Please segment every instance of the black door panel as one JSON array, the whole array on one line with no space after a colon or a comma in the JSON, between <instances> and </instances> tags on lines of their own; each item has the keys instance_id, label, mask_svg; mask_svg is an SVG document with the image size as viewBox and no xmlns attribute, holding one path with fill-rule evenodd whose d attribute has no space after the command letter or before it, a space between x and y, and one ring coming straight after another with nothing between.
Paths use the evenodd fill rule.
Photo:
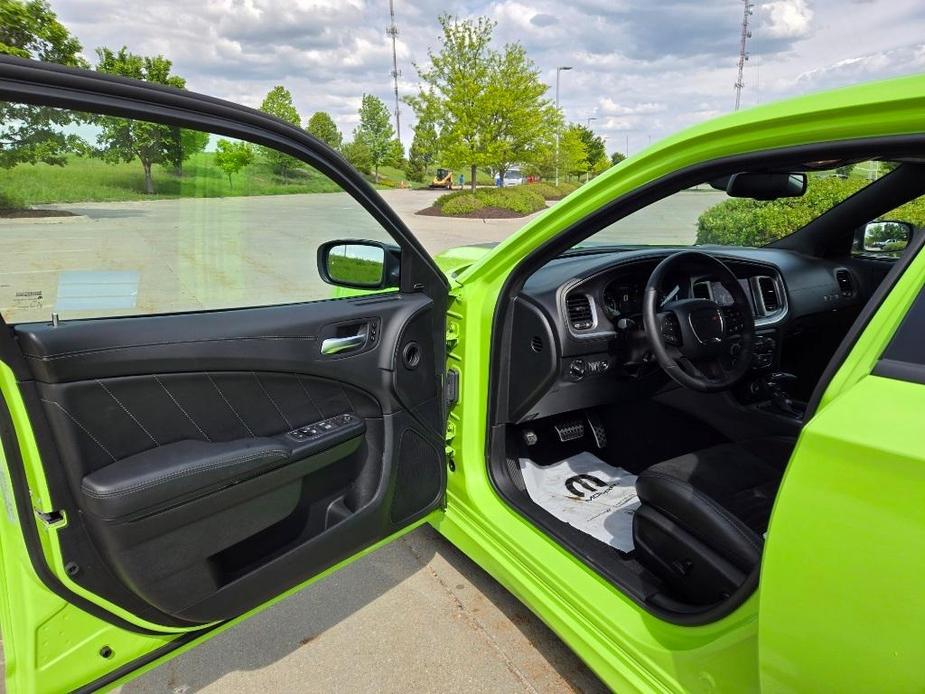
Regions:
<instances>
[{"instance_id":1,"label":"black door panel","mask_svg":"<svg viewBox=\"0 0 925 694\"><path fill-rule=\"evenodd\" d=\"M392 294L296 305L194 314L81 321L57 325L21 325L14 329L45 417L35 425L41 440L42 424L49 426L43 449L54 449L61 478L55 496L67 518L78 518L65 549L76 582L139 615L162 624L201 623L234 617L351 555L440 504L445 483L442 449L439 356L433 337L439 323L433 302L424 295ZM321 350L325 339L366 335L361 343L329 355Z\"/></svg>"}]
</instances>

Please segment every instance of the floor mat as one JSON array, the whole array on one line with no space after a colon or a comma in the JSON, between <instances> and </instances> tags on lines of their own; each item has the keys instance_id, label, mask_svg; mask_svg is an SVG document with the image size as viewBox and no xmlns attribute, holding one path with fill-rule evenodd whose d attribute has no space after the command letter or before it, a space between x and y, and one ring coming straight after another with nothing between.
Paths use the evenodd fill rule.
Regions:
<instances>
[{"instance_id":1,"label":"floor mat","mask_svg":"<svg viewBox=\"0 0 925 694\"><path fill-rule=\"evenodd\" d=\"M591 453L584 452L551 465L541 466L529 459L521 458L519 464L528 494L533 501L558 519L595 538L625 552L633 550L632 518L640 503L635 490L636 476L622 469L609 465Z\"/></svg>"}]
</instances>

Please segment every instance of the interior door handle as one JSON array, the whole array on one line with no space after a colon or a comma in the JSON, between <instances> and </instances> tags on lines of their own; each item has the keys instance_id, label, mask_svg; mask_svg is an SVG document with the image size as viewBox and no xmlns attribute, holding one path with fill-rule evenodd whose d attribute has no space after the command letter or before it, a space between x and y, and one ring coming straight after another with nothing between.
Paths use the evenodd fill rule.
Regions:
<instances>
[{"instance_id":1,"label":"interior door handle","mask_svg":"<svg viewBox=\"0 0 925 694\"><path fill-rule=\"evenodd\" d=\"M367 338L367 332L365 327L361 332L353 336L329 338L323 340L321 347L321 353L325 355L334 355L345 351L359 349L365 345Z\"/></svg>"}]
</instances>

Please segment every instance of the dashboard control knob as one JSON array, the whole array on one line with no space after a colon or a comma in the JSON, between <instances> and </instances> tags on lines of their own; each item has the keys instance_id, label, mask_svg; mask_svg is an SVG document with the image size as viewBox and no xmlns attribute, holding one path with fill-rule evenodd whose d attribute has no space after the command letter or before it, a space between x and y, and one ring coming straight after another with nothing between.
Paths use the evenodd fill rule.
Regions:
<instances>
[{"instance_id":1,"label":"dashboard control knob","mask_svg":"<svg viewBox=\"0 0 925 694\"><path fill-rule=\"evenodd\" d=\"M569 378L575 381L581 380L587 374L587 365L584 359L575 359L570 364L568 368L568 374Z\"/></svg>"}]
</instances>

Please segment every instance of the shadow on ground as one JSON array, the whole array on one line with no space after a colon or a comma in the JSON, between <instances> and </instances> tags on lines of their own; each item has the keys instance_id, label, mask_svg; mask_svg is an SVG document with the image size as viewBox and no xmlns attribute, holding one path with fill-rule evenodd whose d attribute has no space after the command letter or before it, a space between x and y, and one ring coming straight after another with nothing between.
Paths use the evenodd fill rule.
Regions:
<instances>
[{"instance_id":1,"label":"shadow on ground","mask_svg":"<svg viewBox=\"0 0 925 694\"><path fill-rule=\"evenodd\" d=\"M331 691L433 691L457 688L474 691L604 691L604 687L570 650L516 598L429 527L424 527L353 564L124 686L124 693L215 691L229 692L266 690Z\"/></svg>"}]
</instances>

